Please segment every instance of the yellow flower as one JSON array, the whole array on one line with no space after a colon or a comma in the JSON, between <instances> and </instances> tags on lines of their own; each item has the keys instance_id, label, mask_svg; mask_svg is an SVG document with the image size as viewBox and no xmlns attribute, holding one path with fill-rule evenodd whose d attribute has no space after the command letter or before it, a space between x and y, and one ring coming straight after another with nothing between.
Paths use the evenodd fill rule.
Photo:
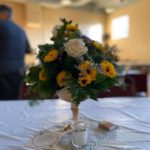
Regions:
<instances>
[{"instance_id":1,"label":"yellow flower","mask_svg":"<svg viewBox=\"0 0 150 150\"><path fill-rule=\"evenodd\" d=\"M70 73L65 71L61 71L57 76L56 79L57 83L59 86L60 87L66 86L65 85L65 80L71 76L71 74Z\"/></svg>"},{"instance_id":2,"label":"yellow flower","mask_svg":"<svg viewBox=\"0 0 150 150\"><path fill-rule=\"evenodd\" d=\"M99 43L96 41L94 41L93 44L95 48L100 50L103 51L104 51L104 47Z\"/></svg>"},{"instance_id":3,"label":"yellow flower","mask_svg":"<svg viewBox=\"0 0 150 150\"><path fill-rule=\"evenodd\" d=\"M90 85L92 81L89 75L85 75L87 76L83 76L79 77L79 83L81 87L84 87L88 85L89 83Z\"/></svg>"},{"instance_id":4,"label":"yellow flower","mask_svg":"<svg viewBox=\"0 0 150 150\"><path fill-rule=\"evenodd\" d=\"M67 24L66 29L71 31L75 31L79 30L79 29L77 25Z\"/></svg>"},{"instance_id":5,"label":"yellow flower","mask_svg":"<svg viewBox=\"0 0 150 150\"><path fill-rule=\"evenodd\" d=\"M90 76L91 80L96 80L97 70L94 68L89 69L87 70L87 74Z\"/></svg>"},{"instance_id":6,"label":"yellow flower","mask_svg":"<svg viewBox=\"0 0 150 150\"><path fill-rule=\"evenodd\" d=\"M103 73L107 76L111 78L112 78L116 77L117 73L113 64L108 61L103 61L100 65Z\"/></svg>"},{"instance_id":7,"label":"yellow flower","mask_svg":"<svg viewBox=\"0 0 150 150\"><path fill-rule=\"evenodd\" d=\"M86 70L88 69L90 64L91 64L91 62L87 60L88 61L85 61L79 65L79 67L80 69L85 71Z\"/></svg>"},{"instance_id":8,"label":"yellow flower","mask_svg":"<svg viewBox=\"0 0 150 150\"><path fill-rule=\"evenodd\" d=\"M91 67L91 64L93 64L89 61L85 61L79 65L79 67L81 71L80 76L89 75L91 79L91 80L95 80L96 78L97 70L96 69Z\"/></svg>"},{"instance_id":9,"label":"yellow flower","mask_svg":"<svg viewBox=\"0 0 150 150\"><path fill-rule=\"evenodd\" d=\"M39 80L41 81L45 81L46 79L46 75L44 70L43 70L39 72Z\"/></svg>"},{"instance_id":10,"label":"yellow flower","mask_svg":"<svg viewBox=\"0 0 150 150\"><path fill-rule=\"evenodd\" d=\"M46 62L51 62L57 59L58 55L58 51L54 49L49 52L48 53L45 57L44 60Z\"/></svg>"}]
</instances>

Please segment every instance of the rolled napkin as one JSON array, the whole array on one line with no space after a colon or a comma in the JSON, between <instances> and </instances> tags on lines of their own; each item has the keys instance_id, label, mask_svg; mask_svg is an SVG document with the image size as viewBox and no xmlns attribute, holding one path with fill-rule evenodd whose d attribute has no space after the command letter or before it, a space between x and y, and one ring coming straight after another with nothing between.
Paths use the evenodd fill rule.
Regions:
<instances>
[{"instance_id":1,"label":"rolled napkin","mask_svg":"<svg viewBox=\"0 0 150 150\"><path fill-rule=\"evenodd\" d=\"M110 131L116 129L118 126L108 121L101 121L99 124L99 128L106 129L104 130Z\"/></svg>"}]
</instances>

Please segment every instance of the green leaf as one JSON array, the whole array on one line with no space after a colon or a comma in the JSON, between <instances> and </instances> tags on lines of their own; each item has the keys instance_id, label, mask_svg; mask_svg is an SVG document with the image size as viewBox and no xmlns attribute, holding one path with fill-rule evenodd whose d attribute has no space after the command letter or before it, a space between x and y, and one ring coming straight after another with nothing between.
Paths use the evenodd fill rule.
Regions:
<instances>
[{"instance_id":1,"label":"green leaf","mask_svg":"<svg viewBox=\"0 0 150 150\"><path fill-rule=\"evenodd\" d=\"M79 105L81 101L84 101L87 97L88 96L85 90L82 89L78 83L77 79L73 78L69 78L71 79L67 79L69 80L66 82L68 89L72 96L74 102L78 105Z\"/></svg>"},{"instance_id":2,"label":"green leaf","mask_svg":"<svg viewBox=\"0 0 150 150\"><path fill-rule=\"evenodd\" d=\"M74 75L78 75L78 71L75 67L77 64L76 60L73 58L66 55L62 58L61 62L63 62L62 65L62 69L70 72Z\"/></svg>"},{"instance_id":3,"label":"green leaf","mask_svg":"<svg viewBox=\"0 0 150 150\"><path fill-rule=\"evenodd\" d=\"M40 45L38 46L40 50L40 51L47 52L54 47L53 45L49 44L43 44L45 45Z\"/></svg>"},{"instance_id":4,"label":"green leaf","mask_svg":"<svg viewBox=\"0 0 150 150\"><path fill-rule=\"evenodd\" d=\"M31 67L28 74L27 74L26 78L26 82L31 83L37 82L39 79L39 73L41 70L42 69L41 66L34 66L36 67Z\"/></svg>"},{"instance_id":5,"label":"green leaf","mask_svg":"<svg viewBox=\"0 0 150 150\"><path fill-rule=\"evenodd\" d=\"M103 74L98 73L96 77L96 79L95 84L99 84L104 81L105 81L107 77Z\"/></svg>"}]
</instances>

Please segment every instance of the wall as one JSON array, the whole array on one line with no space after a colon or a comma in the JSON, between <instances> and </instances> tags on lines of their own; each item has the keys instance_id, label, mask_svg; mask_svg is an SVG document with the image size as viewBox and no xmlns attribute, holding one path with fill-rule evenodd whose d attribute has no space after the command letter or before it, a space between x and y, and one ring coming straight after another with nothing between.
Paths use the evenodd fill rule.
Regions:
<instances>
[{"instance_id":1,"label":"wall","mask_svg":"<svg viewBox=\"0 0 150 150\"><path fill-rule=\"evenodd\" d=\"M46 42L50 42L51 33L52 29L56 24L60 23L59 19L62 17L64 17L68 19L72 19L75 23L79 23L79 24L82 28L85 26L98 23L102 23L104 27L105 25L105 15L102 15L97 13L81 10L80 11L73 9L58 9L60 10L43 7L41 8L42 10L42 26L39 28L30 28L26 26L26 5L22 3L19 3L11 2L11 0L0 0L0 4L6 4L10 6L13 10L13 18L14 22L15 22L24 28L27 34L31 45L33 49L36 49L39 44L42 44ZM26 58L26 63L28 64L35 63L35 55L27 55Z\"/></svg>"},{"instance_id":2,"label":"wall","mask_svg":"<svg viewBox=\"0 0 150 150\"><path fill-rule=\"evenodd\" d=\"M9 6L13 9L13 19L15 22L23 27L24 27L25 23L25 18L24 20L25 16L25 8L24 4L12 2L8 2L7 0L0 0L0 4L5 4Z\"/></svg>"},{"instance_id":3,"label":"wall","mask_svg":"<svg viewBox=\"0 0 150 150\"><path fill-rule=\"evenodd\" d=\"M101 15L97 13L94 13L86 11L79 10L77 11L78 10L64 9L54 10L46 8L43 9L43 14L44 18L43 18L45 23L44 26L46 27L44 27L47 31L46 30L45 34L47 40L50 35L50 30L54 27L52 26L56 26L54 25L59 24L59 18L67 18L69 20L73 20L74 22L79 24L79 27L83 28L90 25L100 23L102 23L103 26L105 26L105 15ZM47 34L48 32L49 34Z\"/></svg>"},{"instance_id":4,"label":"wall","mask_svg":"<svg viewBox=\"0 0 150 150\"><path fill-rule=\"evenodd\" d=\"M113 18L126 14L128 14L130 18L130 26L129 37L125 39L119 40L111 40L110 43L112 44L116 44L120 50L120 57L122 61L125 60L130 60L135 63L150 63L150 18L150 0L139 0L138 2L131 5L123 8L107 16L107 32L111 33L111 22Z\"/></svg>"},{"instance_id":5,"label":"wall","mask_svg":"<svg viewBox=\"0 0 150 150\"><path fill-rule=\"evenodd\" d=\"M60 23L60 18L64 18L64 17L68 19L69 20L73 20L74 22L79 24L79 26L84 27L85 25L87 26L92 24L101 23L105 26L105 16L97 13L92 13L87 11L67 9L52 9L44 7L42 9L42 23L43 23L41 28L37 29L27 28L27 30L30 36L31 41L33 39L31 38L38 37L39 35L41 36L39 40L35 41L34 41L33 45L35 46L40 43L47 42L49 42L49 40L51 36L51 32L53 28L55 25Z\"/></svg>"},{"instance_id":6,"label":"wall","mask_svg":"<svg viewBox=\"0 0 150 150\"><path fill-rule=\"evenodd\" d=\"M96 13L82 10L68 9L54 9L43 7L42 8L42 26L39 28L30 28L26 26L26 5L22 3L19 3L11 2L11 0L0 0L0 4L6 4L13 8L13 20L18 24L22 26L26 31L29 38L31 44L34 49L36 49L38 44L41 44L45 42L49 42L50 37L52 28L57 24L60 23L59 19L63 17L67 18L68 19L72 19L75 23L79 23L79 25L83 27L86 25L101 23L105 26L105 15L103 15Z\"/></svg>"},{"instance_id":7,"label":"wall","mask_svg":"<svg viewBox=\"0 0 150 150\"><path fill-rule=\"evenodd\" d=\"M134 61L136 63L150 63L150 29L150 19L149 21L150 15L150 0L138 0L138 2L118 10L115 12L107 16L96 13L81 10L79 11L72 9L58 9L60 10L42 7L42 22L43 24L41 28L30 28L26 27L25 12L26 8L25 4L10 2L9 3L4 0L0 0L0 3L6 3L12 7L14 12L14 15L13 20L20 25L25 28L26 31L30 40L31 44L34 49L36 48L38 44L41 44L45 42L49 42L50 37L51 35L50 33L52 29L55 24L59 23L59 18L61 17L65 17L73 20L77 23L82 27L86 24L90 25L91 24L102 23L104 27L105 26L106 26L106 30L107 32L111 32L111 22L113 18L126 14L130 15L130 30L129 37L125 39L120 40L110 41L111 44L116 44L120 50L119 56L120 54L121 61L128 60Z\"/></svg>"}]
</instances>

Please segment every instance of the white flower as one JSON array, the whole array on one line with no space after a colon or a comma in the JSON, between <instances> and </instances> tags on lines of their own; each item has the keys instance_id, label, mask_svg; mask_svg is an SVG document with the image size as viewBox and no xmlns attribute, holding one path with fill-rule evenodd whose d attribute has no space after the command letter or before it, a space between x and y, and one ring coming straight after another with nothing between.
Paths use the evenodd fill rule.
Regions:
<instances>
[{"instance_id":1,"label":"white flower","mask_svg":"<svg viewBox=\"0 0 150 150\"><path fill-rule=\"evenodd\" d=\"M60 27L61 26L57 25L53 28L52 33L54 37L56 37L58 32L58 30Z\"/></svg>"},{"instance_id":2,"label":"white flower","mask_svg":"<svg viewBox=\"0 0 150 150\"><path fill-rule=\"evenodd\" d=\"M86 54L88 50L86 46L85 45L85 44L82 39L72 39L70 40L66 43L64 44L65 48L65 50L69 56L74 57L80 57L85 54Z\"/></svg>"}]
</instances>

